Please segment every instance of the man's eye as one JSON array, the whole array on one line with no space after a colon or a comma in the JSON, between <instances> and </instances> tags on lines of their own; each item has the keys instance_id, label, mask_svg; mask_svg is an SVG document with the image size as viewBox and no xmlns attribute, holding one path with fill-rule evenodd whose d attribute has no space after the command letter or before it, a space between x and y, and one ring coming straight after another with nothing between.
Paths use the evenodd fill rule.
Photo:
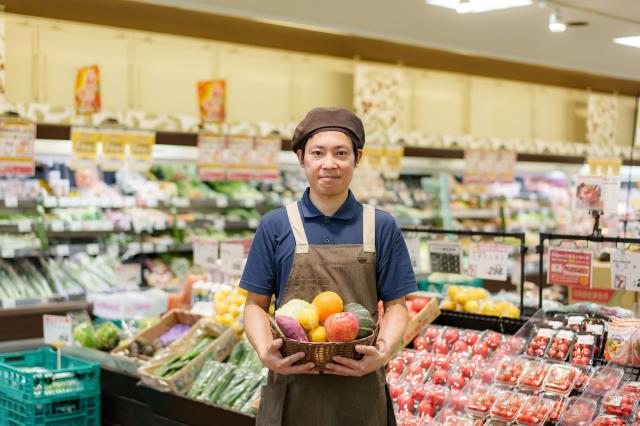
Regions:
<instances>
[{"instance_id":1,"label":"man's eye","mask_svg":"<svg viewBox=\"0 0 640 426\"><path fill-rule=\"evenodd\" d=\"M349 154L345 151L341 151L337 153L339 154L337 155L342 156L346 156Z\"/></svg>"},{"instance_id":2,"label":"man's eye","mask_svg":"<svg viewBox=\"0 0 640 426\"><path fill-rule=\"evenodd\" d=\"M318 156L321 155L321 152L319 151L313 151L310 153L314 156Z\"/></svg>"}]
</instances>

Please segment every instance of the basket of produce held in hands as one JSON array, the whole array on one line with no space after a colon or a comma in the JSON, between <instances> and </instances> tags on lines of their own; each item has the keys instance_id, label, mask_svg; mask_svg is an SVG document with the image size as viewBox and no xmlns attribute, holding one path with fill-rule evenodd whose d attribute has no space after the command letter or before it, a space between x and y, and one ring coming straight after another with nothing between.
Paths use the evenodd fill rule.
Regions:
<instances>
[{"instance_id":1,"label":"basket of produce held in hands","mask_svg":"<svg viewBox=\"0 0 640 426\"><path fill-rule=\"evenodd\" d=\"M333 357L338 356L356 360L362 358L362 354L356 351L356 345L374 346L379 329L379 318L377 313L373 315L362 305L355 303L351 303L344 305L339 295L333 292L327 291L317 295L311 303L298 299L293 299L289 301L275 312L275 319L271 319L271 328L274 339L280 338L284 341L280 349L281 353L286 357L302 351L306 356L295 364L301 364L309 362L313 362L319 370L323 370L326 364L333 362Z\"/></svg>"}]
</instances>

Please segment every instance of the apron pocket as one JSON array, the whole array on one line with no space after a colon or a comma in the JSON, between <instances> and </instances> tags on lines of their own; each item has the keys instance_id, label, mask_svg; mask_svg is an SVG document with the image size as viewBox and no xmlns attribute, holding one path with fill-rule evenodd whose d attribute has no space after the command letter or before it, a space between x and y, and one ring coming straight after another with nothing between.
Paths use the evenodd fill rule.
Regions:
<instances>
[{"instance_id":1,"label":"apron pocket","mask_svg":"<svg viewBox=\"0 0 640 426\"><path fill-rule=\"evenodd\" d=\"M261 391L261 397L256 422L256 426L281 426L282 422L283 412L286 394L286 383L275 383L271 384L263 385Z\"/></svg>"}]
</instances>

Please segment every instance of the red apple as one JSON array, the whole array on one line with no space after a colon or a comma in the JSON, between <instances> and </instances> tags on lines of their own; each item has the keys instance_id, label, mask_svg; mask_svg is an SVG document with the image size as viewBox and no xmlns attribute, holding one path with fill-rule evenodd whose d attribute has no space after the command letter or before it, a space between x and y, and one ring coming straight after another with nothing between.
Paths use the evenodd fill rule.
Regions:
<instances>
[{"instance_id":1,"label":"red apple","mask_svg":"<svg viewBox=\"0 0 640 426\"><path fill-rule=\"evenodd\" d=\"M359 327L358 320L355 314L348 312L343 312L330 315L325 321L324 325L328 342L350 342L356 339Z\"/></svg>"}]
</instances>

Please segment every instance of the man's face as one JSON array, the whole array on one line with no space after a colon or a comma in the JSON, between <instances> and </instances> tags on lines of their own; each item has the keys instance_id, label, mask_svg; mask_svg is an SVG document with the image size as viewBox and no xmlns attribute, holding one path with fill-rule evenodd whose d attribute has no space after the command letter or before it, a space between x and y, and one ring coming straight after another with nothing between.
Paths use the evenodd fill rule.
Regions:
<instances>
[{"instance_id":1,"label":"man's face","mask_svg":"<svg viewBox=\"0 0 640 426\"><path fill-rule=\"evenodd\" d=\"M351 181L356 164L356 155L359 160L362 151L358 150L355 154L351 139L344 133L337 131L326 131L315 134L307 141L303 159L301 150L297 151L298 158L305 171L311 189L317 193L326 196L332 196L344 193L348 188Z\"/></svg>"}]
</instances>

